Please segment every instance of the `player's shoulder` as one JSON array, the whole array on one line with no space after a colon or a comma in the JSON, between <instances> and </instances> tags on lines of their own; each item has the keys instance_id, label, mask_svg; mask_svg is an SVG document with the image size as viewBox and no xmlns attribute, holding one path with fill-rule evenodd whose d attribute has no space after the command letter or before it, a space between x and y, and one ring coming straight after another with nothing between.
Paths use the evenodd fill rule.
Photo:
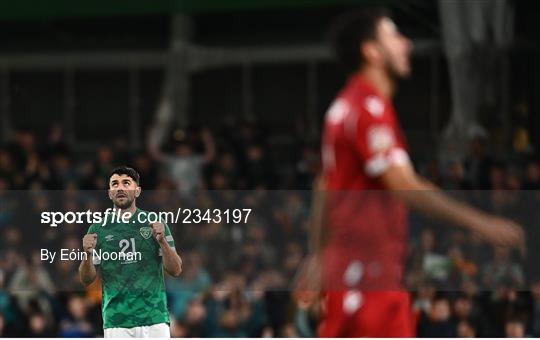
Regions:
<instances>
[{"instance_id":1,"label":"player's shoulder","mask_svg":"<svg viewBox=\"0 0 540 340\"><path fill-rule=\"evenodd\" d=\"M344 91L343 90L341 98L349 104L358 114L368 119L384 119L391 111L391 104L377 93L377 91L366 81L359 77L351 80Z\"/></svg>"},{"instance_id":2,"label":"player's shoulder","mask_svg":"<svg viewBox=\"0 0 540 340\"><path fill-rule=\"evenodd\" d=\"M144 210L142 209L137 207L137 209L135 213L136 214L146 214L146 215L150 212L146 210Z\"/></svg>"},{"instance_id":3,"label":"player's shoulder","mask_svg":"<svg viewBox=\"0 0 540 340\"><path fill-rule=\"evenodd\" d=\"M102 225L98 223L94 223L90 225L88 229L88 234L93 233L97 233L102 229Z\"/></svg>"},{"instance_id":4,"label":"player's shoulder","mask_svg":"<svg viewBox=\"0 0 540 340\"><path fill-rule=\"evenodd\" d=\"M350 104L355 110L359 115L366 119L372 119L376 120L383 119L388 116L388 105L385 100L375 93L368 91L359 91L350 96L349 100Z\"/></svg>"}]
</instances>

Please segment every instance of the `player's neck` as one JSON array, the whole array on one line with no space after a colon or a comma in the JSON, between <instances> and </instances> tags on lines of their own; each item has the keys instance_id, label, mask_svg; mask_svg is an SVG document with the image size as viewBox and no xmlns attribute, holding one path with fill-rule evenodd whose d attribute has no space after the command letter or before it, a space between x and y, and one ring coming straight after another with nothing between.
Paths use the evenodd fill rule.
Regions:
<instances>
[{"instance_id":1,"label":"player's neck","mask_svg":"<svg viewBox=\"0 0 540 340\"><path fill-rule=\"evenodd\" d=\"M359 71L359 75L375 88L378 93L388 99L390 99L393 97L395 89L395 84L394 80L389 77L387 72L383 70L372 67L367 67Z\"/></svg>"}]
</instances>

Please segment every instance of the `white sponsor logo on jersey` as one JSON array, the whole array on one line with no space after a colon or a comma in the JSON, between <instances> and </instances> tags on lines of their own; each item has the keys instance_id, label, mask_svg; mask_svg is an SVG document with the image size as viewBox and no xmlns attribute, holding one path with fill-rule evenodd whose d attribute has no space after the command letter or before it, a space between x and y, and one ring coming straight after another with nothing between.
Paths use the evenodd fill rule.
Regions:
<instances>
[{"instance_id":1,"label":"white sponsor logo on jersey","mask_svg":"<svg viewBox=\"0 0 540 340\"><path fill-rule=\"evenodd\" d=\"M367 133L368 149L373 153L378 153L383 152L389 149L394 146L395 142L394 134L389 126L383 125L377 125L370 128Z\"/></svg>"},{"instance_id":2,"label":"white sponsor logo on jersey","mask_svg":"<svg viewBox=\"0 0 540 340\"><path fill-rule=\"evenodd\" d=\"M343 99L337 99L337 100L333 102L330 108L327 113L326 117L327 121L333 124L337 124L342 122L345 118L347 114L349 111L350 107L347 101Z\"/></svg>"},{"instance_id":3,"label":"white sponsor logo on jersey","mask_svg":"<svg viewBox=\"0 0 540 340\"><path fill-rule=\"evenodd\" d=\"M347 291L344 297L343 302L343 308L345 313L348 314L352 314L356 312L363 304L363 296L361 292L356 290L350 290L352 291Z\"/></svg>"},{"instance_id":4,"label":"white sponsor logo on jersey","mask_svg":"<svg viewBox=\"0 0 540 340\"><path fill-rule=\"evenodd\" d=\"M383 101L379 98L375 96L367 96L365 100L365 109L373 116L377 118L382 116L382 115L384 111L384 105Z\"/></svg>"}]
</instances>

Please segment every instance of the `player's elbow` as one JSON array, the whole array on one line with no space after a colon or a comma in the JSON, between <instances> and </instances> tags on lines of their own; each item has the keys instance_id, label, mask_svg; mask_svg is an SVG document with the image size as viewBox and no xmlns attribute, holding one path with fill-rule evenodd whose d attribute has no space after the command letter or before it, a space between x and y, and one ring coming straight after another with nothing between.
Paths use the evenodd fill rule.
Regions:
<instances>
[{"instance_id":1,"label":"player's elbow","mask_svg":"<svg viewBox=\"0 0 540 340\"><path fill-rule=\"evenodd\" d=\"M176 271L175 275L176 273L175 277L179 277L181 274L183 270L182 263L182 261L180 257L179 256L179 261L177 273Z\"/></svg>"},{"instance_id":2,"label":"player's elbow","mask_svg":"<svg viewBox=\"0 0 540 340\"><path fill-rule=\"evenodd\" d=\"M95 275L94 277L85 277L81 276L80 279L80 280L84 287L87 287L93 283L95 279Z\"/></svg>"},{"instance_id":3,"label":"player's elbow","mask_svg":"<svg viewBox=\"0 0 540 340\"><path fill-rule=\"evenodd\" d=\"M180 277L180 276L182 272L182 261L180 257L181 256L177 256L177 262L173 269L171 270L167 270L168 273L172 276L176 278Z\"/></svg>"},{"instance_id":4,"label":"player's elbow","mask_svg":"<svg viewBox=\"0 0 540 340\"><path fill-rule=\"evenodd\" d=\"M385 172L380 176L381 181L384 185L386 189L393 191L399 191L421 190L425 187L422 184L422 182L412 168L408 166L392 166Z\"/></svg>"}]
</instances>

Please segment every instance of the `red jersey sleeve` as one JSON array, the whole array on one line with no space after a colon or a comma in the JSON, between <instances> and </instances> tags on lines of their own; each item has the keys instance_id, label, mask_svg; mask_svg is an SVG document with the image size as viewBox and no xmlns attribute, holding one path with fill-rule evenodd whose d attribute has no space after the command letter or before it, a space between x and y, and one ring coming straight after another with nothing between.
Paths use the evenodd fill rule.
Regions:
<instances>
[{"instance_id":1,"label":"red jersey sleeve","mask_svg":"<svg viewBox=\"0 0 540 340\"><path fill-rule=\"evenodd\" d=\"M356 150L364 164L364 171L367 176L372 177L377 177L383 173L392 166L410 164L409 156L406 151L405 143L394 115L394 111L391 105L374 95L363 97L356 103L356 122L350 125L354 128L351 132L352 141Z\"/></svg>"}]
</instances>

